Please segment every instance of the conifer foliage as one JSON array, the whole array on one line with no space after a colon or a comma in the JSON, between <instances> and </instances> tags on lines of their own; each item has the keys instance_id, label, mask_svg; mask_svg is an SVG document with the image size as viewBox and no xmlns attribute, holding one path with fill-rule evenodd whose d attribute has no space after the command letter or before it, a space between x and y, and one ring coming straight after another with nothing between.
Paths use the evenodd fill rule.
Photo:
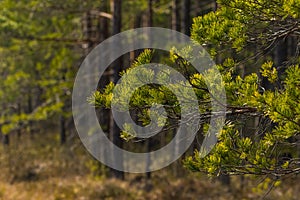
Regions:
<instances>
[{"instance_id":1,"label":"conifer foliage","mask_svg":"<svg viewBox=\"0 0 300 200\"><path fill-rule=\"evenodd\" d=\"M218 68L222 75L227 95L227 104L222 106L226 107L226 123L222 131L218 135L218 142L209 154L203 158L200 151L196 150L193 156L185 158L184 165L192 171L203 171L211 175L236 174L270 175L276 179L287 175L298 174L300 170L300 143L299 139L300 127L300 87L299 48L300 24L299 26L300 0L236 0L232 1L224 0L218 0L218 10L193 19L191 34L192 39L205 47L216 61ZM131 100L130 108L140 110L139 120L145 125L149 123L149 106L154 102L163 104L168 109L168 117L180 121L180 106L172 93L172 89L176 90L176 86L170 89L158 86L152 87L148 85L137 90ZM213 116L210 105L211 95L207 89L204 80L213 81L215 77L196 73L192 66L181 58L175 53L171 51L169 59L163 59L166 63L174 67L184 75L192 85L199 101L199 110L202 111L203 120L198 134L206 134L209 121L209 116ZM105 90L96 92L89 101L99 107L110 107L111 103L114 84L110 83ZM136 60L131 68L151 62L154 51L145 50ZM130 127L126 125L122 137L127 140L134 138L134 133ZM188 48L180 50L189 55ZM125 94L128 89L125 85L122 89ZM151 77L151 74L145 74L144 78ZM187 94L186 101L190 100ZM130 68L123 73L129 72ZM161 126L166 126L162 122Z\"/></svg>"}]
</instances>

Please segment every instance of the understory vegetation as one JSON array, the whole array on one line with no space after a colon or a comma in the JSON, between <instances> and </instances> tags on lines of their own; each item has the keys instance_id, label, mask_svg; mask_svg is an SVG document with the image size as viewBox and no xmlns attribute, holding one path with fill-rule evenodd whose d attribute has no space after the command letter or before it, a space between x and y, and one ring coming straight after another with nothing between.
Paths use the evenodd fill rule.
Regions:
<instances>
[{"instance_id":1,"label":"understory vegetation","mask_svg":"<svg viewBox=\"0 0 300 200\"><path fill-rule=\"evenodd\" d=\"M133 174L126 174L125 180L118 180L102 173L98 174L99 168L104 167L93 159L86 151L76 135L64 146L59 145L58 139L53 132L48 132L43 134L43 139L36 142L37 136L30 137L25 135L20 138L15 137L9 149L0 147L0 166L1 170L0 179L0 200L22 200L26 199L43 200L71 200L75 199L82 200L123 199L141 200L146 199L152 200L169 199L211 199L224 200L247 199L257 199L265 195L270 187L270 181L266 181L265 178L237 177L232 178L231 186L225 185L215 178L210 178L201 173L192 173L181 168L179 174L175 175L173 171L174 165L172 165L167 168L153 173L152 179L147 179L145 175ZM265 199L296 200L299 195L299 178L287 178L281 182L267 195Z\"/></svg>"}]
</instances>

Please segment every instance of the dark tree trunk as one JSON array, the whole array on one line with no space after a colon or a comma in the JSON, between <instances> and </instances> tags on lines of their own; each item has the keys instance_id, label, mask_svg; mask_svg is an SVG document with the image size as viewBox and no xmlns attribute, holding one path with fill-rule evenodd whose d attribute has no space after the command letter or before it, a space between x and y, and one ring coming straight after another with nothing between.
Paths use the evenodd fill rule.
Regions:
<instances>
[{"instance_id":1,"label":"dark tree trunk","mask_svg":"<svg viewBox=\"0 0 300 200\"><path fill-rule=\"evenodd\" d=\"M31 91L29 91L28 102L27 102L28 104L27 105L28 113L32 113L33 112L32 99L31 95ZM28 125L29 129L29 133L31 138L33 138L33 126L32 128L33 124L32 121L29 121Z\"/></svg>"},{"instance_id":2,"label":"dark tree trunk","mask_svg":"<svg viewBox=\"0 0 300 200\"><path fill-rule=\"evenodd\" d=\"M218 4L216 0L214 2L214 13L218 8Z\"/></svg>"},{"instance_id":3,"label":"dark tree trunk","mask_svg":"<svg viewBox=\"0 0 300 200\"><path fill-rule=\"evenodd\" d=\"M66 143L66 135L65 120L65 116L64 118L63 114L61 114L60 119L60 144L62 145Z\"/></svg>"},{"instance_id":4,"label":"dark tree trunk","mask_svg":"<svg viewBox=\"0 0 300 200\"><path fill-rule=\"evenodd\" d=\"M66 113L67 108L68 104L67 106L67 101L65 100L66 101L60 100L63 101L63 105L64 104L62 108L62 112L60 116L60 144L62 145L66 143L66 137L67 139L66 132L66 119L64 115L65 111ZM61 77L62 82L65 82L66 80L66 76L65 76L67 72L67 71L65 68L62 72L62 79Z\"/></svg>"},{"instance_id":5,"label":"dark tree trunk","mask_svg":"<svg viewBox=\"0 0 300 200\"><path fill-rule=\"evenodd\" d=\"M113 24L112 27L113 27L112 31L112 35L113 35L117 34L121 32L121 14L122 0L112 0L112 5L113 21L112 19Z\"/></svg>"},{"instance_id":6,"label":"dark tree trunk","mask_svg":"<svg viewBox=\"0 0 300 200\"><path fill-rule=\"evenodd\" d=\"M219 179L223 185L230 186L231 180L229 175L221 175L219 178Z\"/></svg>"},{"instance_id":7,"label":"dark tree trunk","mask_svg":"<svg viewBox=\"0 0 300 200\"><path fill-rule=\"evenodd\" d=\"M172 3L172 30L179 31L180 31L180 1L178 0L173 0ZM178 174L178 163L179 163L178 161L173 163L173 173L176 177ZM176 140L173 149L173 155L171 156L175 156L179 149L178 145L175 145L179 143L180 142ZM172 132L173 137L175 137L177 130L175 129L171 129L170 132ZM177 40L179 38L173 38ZM177 122L174 122L170 124L173 124Z\"/></svg>"},{"instance_id":8,"label":"dark tree trunk","mask_svg":"<svg viewBox=\"0 0 300 200\"><path fill-rule=\"evenodd\" d=\"M172 5L172 29L178 31L180 31L180 4L179 6L180 1L178 0L173 0Z\"/></svg>"},{"instance_id":9,"label":"dark tree trunk","mask_svg":"<svg viewBox=\"0 0 300 200\"><path fill-rule=\"evenodd\" d=\"M275 51L273 52L273 56L274 66L276 67L278 74L279 79L284 73L284 72L286 69L286 62L288 58L288 45L287 38L285 38L278 42L278 43L275 48ZM262 87L266 90L274 90L274 85L271 84L267 79L268 78L263 77L262 82ZM278 85L280 85L280 82L278 82Z\"/></svg>"},{"instance_id":10,"label":"dark tree trunk","mask_svg":"<svg viewBox=\"0 0 300 200\"><path fill-rule=\"evenodd\" d=\"M21 132L22 122L19 122L18 126L19 126L17 130L17 132L18 140L19 140L21 136ZM17 105L18 116L19 115L21 114L21 104L20 101Z\"/></svg>"},{"instance_id":11,"label":"dark tree trunk","mask_svg":"<svg viewBox=\"0 0 300 200\"><path fill-rule=\"evenodd\" d=\"M108 137L110 120L111 119L110 112L108 109L100 108L96 110L99 117L99 122L104 132L107 133L107 137ZM110 26L111 20L110 22L111 19L104 17L100 17L99 21L100 21L99 37L99 41L101 42L105 40L110 36L110 32L112 27ZM99 82L98 88L103 89L104 89L107 84L109 83L112 75L112 69L108 68L101 78ZM105 1L101 4L100 11L107 13L111 12L110 11L110 3L109 1ZM104 174L108 175L108 170L104 167L102 163L98 162L98 174ZM101 146L100 151L104 160L108 159L107 154L106 156L107 149Z\"/></svg>"},{"instance_id":12,"label":"dark tree trunk","mask_svg":"<svg viewBox=\"0 0 300 200\"><path fill-rule=\"evenodd\" d=\"M182 20L182 32L187 35L190 36L191 20L190 11L191 13L191 0L183 0L182 11L183 15Z\"/></svg>"},{"instance_id":13,"label":"dark tree trunk","mask_svg":"<svg viewBox=\"0 0 300 200\"><path fill-rule=\"evenodd\" d=\"M111 3L111 7L113 16L112 25L112 36L121 32L121 16L122 0L112 0ZM116 123L115 123L112 115L111 114L110 121L110 133L112 141L114 144L121 148L123 147L123 142L120 136L120 129ZM118 79L120 78L119 75L122 69L122 57L119 58L113 62L112 66L111 66L114 71L113 82L117 83ZM117 155L117 152L113 152L113 157L114 161L118 166L122 166L123 164L123 159L122 155ZM124 179L124 172L113 169L111 169L114 177L118 178L119 179ZM116 44L119 45L121 44Z\"/></svg>"},{"instance_id":14,"label":"dark tree trunk","mask_svg":"<svg viewBox=\"0 0 300 200\"><path fill-rule=\"evenodd\" d=\"M151 158L149 153L148 152L152 151L151 150L151 138L147 138L149 139L146 139L146 146L147 150L146 152L148 153L147 161L146 166L146 172L147 170L146 174L146 178L149 179L151 178L151 171L150 173L149 168L151 164Z\"/></svg>"},{"instance_id":15,"label":"dark tree trunk","mask_svg":"<svg viewBox=\"0 0 300 200\"><path fill-rule=\"evenodd\" d=\"M101 17L100 20L100 31L99 29L100 35L100 42L101 42L108 38L109 36L110 26L109 28L110 20L110 19L103 17ZM105 12L109 12L109 7L108 3L104 3L102 4L101 5L101 11Z\"/></svg>"},{"instance_id":16,"label":"dark tree trunk","mask_svg":"<svg viewBox=\"0 0 300 200\"><path fill-rule=\"evenodd\" d=\"M134 29L137 28L141 27L142 21L142 15L143 17L142 13L137 13L133 21L133 27ZM133 63L138 56L141 52L143 50L137 50L130 52L130 65L133 64Z\"/></svg>"},{"instance_id":17,"label":"dark tree trunk","mask_svg":"<svg viewBox=\"0 0 300 200\"><path fill-rule=\"evenodd\" d=\"M8 146L10 143L9 135L7 134L6 133L3 137L3 144Z\"/></svg>"},{"instance_id":18,"label":"dark tree trunk","mask_svg":"<svg viewBox=\"0 0 300 200\"><path fill-rule=\"evenodd\" d=\"M153 0L148 0L148 16L147 25L148 27L152 27L153 25ZM151 163L151 159L150 154L148 154L146 166L146 171L148 171L146 174L146 178L149 179L151 178L151 172L149 172L149 166L150 168ZM146 152L150 152L151 150L151 140L152 142L151 138L147 138L149 139L146 139ZM148 42L151 43L151 41Z\"/></svg>"},{"instance_id":19,"label":"dark tree trunk","mask_svg":"<svg viewBox=\"0 0 300 200\"><path fill-rule=\"evenodd\" d=\"M286 39L282 39L278 44L275 50L274 57L274 63L277 69L279 77L280 76L282 76L286 68L285 63L287 61L288 55L288 38L284 38Z\"/></svg>"},{"instance_id":20,"label":"dark tree trunk","mask_svg":"<svg viewBox=\"0 0 300 200\"><path fill-rule=\"evenodd\" d=\"M148 0L148 27L152 27L153 25L153 0Z\"/></svg>"},{"instance_id":21,"label":"dark tree trunk","mask_svg":"<svg viewBox=\"0 0 300 200\"><path fill-rule=\"evenodd\" d=\"M85 12L83 18L83 23L82 21L83 26L83 30L84 40L85 38L88 42L83 44L82 47L84 50L84 55L86 56L90 52L92 45L91 39L92 29L92 21L90 12Z\"/></svg>"}]
</instances>

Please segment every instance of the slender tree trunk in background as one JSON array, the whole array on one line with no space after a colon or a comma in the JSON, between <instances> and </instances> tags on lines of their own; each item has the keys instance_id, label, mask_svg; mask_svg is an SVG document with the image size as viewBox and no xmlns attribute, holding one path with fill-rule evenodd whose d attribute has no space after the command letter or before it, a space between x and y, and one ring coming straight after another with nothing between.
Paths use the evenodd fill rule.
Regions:
<instances>
[{"instance_id":1,"label":"slender tree trunk in background","mask_svg":"<svg viewBox=\"0 0 300 200\"><path fill-rule=\"evenodd\" d=\"M228 186L229 190L230 188L231 180L229 175L225 174L224 174L220 176L219 179L223 185Z\"/></svg>"},{"instance_id":2,"label":"slender tree trunk in background","mask_svg":"<svg viewBox=\"0 0 300 200\"><path fill-rule=\"evenodd\" d=\"M278 75L281 76L282 76L286 68L284 65L284 62L286 62L288 57L288 39L290 38L284 38L286 39L282 39L278 44L275 50L274 57L274 62L276 69L277 67Z\"/></svg>"},{"instance_id":3,"label":"slender tree trunk in background","mask_svg":"<svg viewBox=\"0 0 300 200\"><path fill-rule=\"evenodd\" d=\"M287 47L288 49L287 40L286 38L278 42L278 43L276 46L272 56L273 57L274 65L276 68L278 72L278 76L281 77L283 74L286 68L283 63L287 60L288 56L288 52ZM274 90L274 88L272 84L266 79L268 78L263 77L262 82L262 87L266 89L264 90Z\"/></svg>"},{"instance_id":4,"label":"slender tree trunk in background","mask_svg":"<svg viewBox=\"0 0 300 200\"><path fill-rule=\"evenodd\" d=\"M294 64L295 61L294 61L287 63L288 60L292 60L289 58L295 57L295 59L299 59L299 55L297 55L297 45L299 45L299 38L291 36L290 36L283 39L279 43L275 51L275 65L277 68L279 77L283 76L285 71L289 66L290 65ZM288 139L288 142L295 144L296 144L295 152L298 158L300 157L300 136L296 136ZM283 156L286 157L292 158L292 157L291 153L288 153ZM300 164L297 165L300 166Z\"/></svg>"},{"instance_id":5,"label":"slender tree trunk in background","mask_svg":"<svg viewBox=\"0 0 300 200\"><path fill-rule=\"evenodd\" d=\"M191 10L191 0L183 0L182 11L183 16L182 19L182 32L187 35L190 36L191 22L191 18L190 14Z\"/></svg>"},{"instance_id":6,"label":"slender tree trunk in background","mask_svg":"<svg viewBox=\"0 0 300 200\"><path fill-rule=\"evenodd\" d=\"M81 46L84 50L84 56L87 56L89 53L98 43L103 41L109 37L110 33L110 19L106 17L100 16L98 15L98 11L100 12L102 11L108 13L109 9L109 1L103 1L100 7L96 12L88 11L84 13L82 21L84 38L88 41ZM106 109L99 108L101 109L97 109L97 116L99 120L100 125L104 132L109 132L110 112ZM109 82L111 74L110 71L105 71L102 77L93 76L92 78L99 79L98 82L97 88L103 89ZM96 175L103 175L106 171L104 166L99 162L95 171ZM102 157L106 160L105 154L110 150L102 148L104 147L100 145L96 151L100 153ZM89 77L84 84L89 84L90 79ZM91 123L88 127L93 128ZM91 130L86 130L89 131Z\"/></svg>"},{"instance_id":7,"label":"slender tree trunk in background","mask_svg":"<svg viewBox=\"0 0 300 200\"><path fill-rule=\"evenodd\" d=\"M214 2L214 13L218 8L218 4L216 0Z\"/></svg>"},{"instance_id":8,"label":"slender tree trunk in background","mask_svg":"<svg viewBox=\"0 0 300 200\"><path fill-rule=\"evenodd\" d=\"M63 114L61 114L60 119L60 144L62 145L66 143L66 133L65 122L65 118Z\"/></svg>"},{"instance_id":9,"label":"slender tree trunk in background","mask_svg":"<svg viewBox=\"0 0 300 200\"><path fill-rule=\"evenodd\" d=\"M3 145L8 146L9 146L10 142L9 134L4 134L3 137L2 141ZM1 132L1 134L2 134L2 133Z\"/></svg>"},{"instance_id":10,"label":"slender tree trunk in background","mask_svg":"<svg viewBox=\"0 0 300 200\"><path fill-rule=\"evenodd\" d=\"M111 0L111 8L113 16L112 25L112 36L121 32L121 14L122 0ZM114 144L121 148L123 147L123 142L120 136L120 129L116 123L115 123L113 118L111 114L110 121L110 133L112 141ZM114 71L114 77L113 75L112 80L115 84L116 83L120 77L119 76L120 73L122 69L122 57L121 57L116 60L115 60L111 66ZM117 155L117 152L112 152L114 161L118 166L122 166L123 164L123 159L122 155ZM114 177L118 178L119 179L124 179L124 172L113 169L111 169ZM117 44L115 45L119 45L121 44ZM118 48L120 47L116 47L114 48Z\"/></svg>"},{"instance_id":11,"label":"slender tree trunk in background","mask_svg":"<svg viewBox=\"0 0 300 200\"><path fill-rule=\"evenodd\" d=\"M19 140L21 136L21 132L22 122L19 122L19 128L17 130L17 134ZM21 105L20 101L17 105L17 109L18 115L21 115Z\"/></svg>"},{"instance_id":12,"label":"slender tree trunk in background","mask_svg":"<svg viewBox=\"0 0 300 200\"><path fill-rule=\"evenodd\" d=\"M66 120L64 114L66 112L67 108L66 101L64 101L63 104L64 104L62 108L62 113L60 115L60 144L62 145L66 143L66 137L67 139L66 130ZM64 70L62 73L62 82L65 82L66 80L65 74L68 72Z\"/></svg>"},{"instance_id":13,"label":"slender tree trunk in background","mask_svg":"<svg viewBox=\"0 0 300 200\"><path fill-rule=\"evenodd\" d=\"M299 57L299 54L297 54L299 50L299 49L296 48L300 46L297 45L300 45L300 38L298 37L293 36L288 38L288 55L292 57L296 57L295 58ZM297 157L300 158L300 136L298 136L294 139L296 139L295 144L296 142L297 150ZM295 62L294 60L293 62ZM300 167L300 164L299 165Z\"/></svg>"},{"instance_id":14,"label":"slender tree trunk in background","mask_svg":"<svg viewBox=\"0 0 300 200\"><path fill-rule=\"evenodd\" d=\"M148 15L147 24L148 27L152 27L153 25L153 0L148 0L148 13L147 11ZM149 171L146 174L146 178L149 180L151 177L151 171L150 173L149 168L151 164L151 159L150 154L148 154L146 166L146 171ZM147 139L146 140L146 152L150 152L151 150L151 141L152 141L151 137ZM151 41L148 42L151 43Z\"/></svg>"},{"instance_id":15,"label":"slender tree trunk in background","mask_svg":"<svg viewBox=\"0 0 300 200\"><path fill-rule=\"evenodd\" d=\"M9 146L10 140L9 139L9 135L7 134L3 134L2 131L2 124L0 124L0 138L3 140L1 141L4 146Z\"/></svg>"},{"instance_id":16,"label":"slender tree trunk in background","mask_svg":"<svg viewBox=\"0 0 300 200\"><path fill-rule=\"evenodd\" d=\"M100 17L99 22L100 22L99 26L99 30L97 30L99 33L99 42L101 42L105 40L110 36L110 31L111 29L110 25L110 21L111 19L104 17ZM110 110L103 108L99 108L98 110L97 108L97 113L99 116L99 122L104 132L107 133L107 137L109 137L109 133L110 115ZM112 74L113 70L109 67L105 72L101 78L98 84L98 88L103 89L104 89L107 84L109 84ZM102 12L109 13L110 9L109 4L110 6L110 1L103 1L103 2L100 6L100 11ZM100 162L98 164L98 174L101 175L105 174L107 175L108 171L106 167ZM101 146L100 149L101 156L106 160L108 159L107 157L107 153L109 150Z\"/></svg>"},{"instance_id":17,"label":"slender tree trunk in background","mask_svg":"<svg viewBox=\"0 0 300 200\"><path fill-rule=\"evenodd\" d=\"M82 47L84 50L84 55L87 56L91 49L92 45L90 40L91 38L91 28L92 24L91 19L91 15L89 11L87 12L85 12L83 18L83 31L84 37L88 42L83 44Z\"/></svg>"},{"instance_id":18,"label":"slender tree trunk in background","mask_svg":"<svg viewBox=\"0 0 300 200\"><path fill-rule=\"evenodd\" d=\"M29 113L32 113L33 112L32 101L31 91L29 91L27 106L28 111L27 109L28 114ZM29 133L31 138L33 138L33 125L32 121L29 121L28 125L29 129Z\"/></svg>"},{"instance_id":19,"label":"slender tree trunk in background","mask_svg":"<svg viewBox=\"0 0 300 200\"><path fill-rule=\"evenodd\" d=\"M179 31L180 31L180 0L173 0L172 3L172 30ZM174 176L177 176L178 174L178 169L179 161L181 160L177 160L177 161L173 163L173 172ZM179 148L177 144L180 142L176 141L175 140L175 144L173 152L174 154L171 156L175 156L178 151L178 147ZM169 130L172 132L173 137L175 137L177 132L177 129L173 129ZM177 38L174 38L174 40L177 40ZM176 123L175 121L174 123ZM172 122L171 124L173 124Z\"/></svg>"},{"instance_id":20,"label":"slender tree trunk in background","mask_svg":"<svg viewBox=\"0 0 300 200\"><path fill-rule=\"evenodd\" d=\"M117 34L121 32L121 14L122 0L111 0L111 4L112 8L111 6L113 16L112 25L112 35L113 35Z\"/></svg>"},{"instance_id":21,"label":"slender tree trunk in background","mask_svg":"<svg viewBox=\"0 0 300 200\"><path fill-rule=\"evenodd\" d=\"M82 44L83 54L85 58L88 55L92 48L92 44L93 45L91 41L92 37L92 20L91 13L92 12L88 11L83 14L82 23L83 36L84 38L87 42ZM81 84L91 85L90 84L91 77L87 77L84 79L84 83ZM90 133L90 130L93 128L92 125L89 120L87 121L89 129L85 131L88 131L86 132Z\"/></svg>"},{"instance_id":22,"label":"slender tree trunk in background","mask_svg":"<svg viewBox=\"0 0 300 200\"><path fill-rule=\"evenodd\" d=\"M172 3L172 30L180 31L180 0L173 0Z\"/></svg>"},{"instance_id":23,"label":"slender tree trunk in background","mask_svg":"<svg viewBox=\"0 0 300 200\"><path fill-rule=\"evenodd\" d=\"M109 36L110 27L109 29L110 19L103 17L101 17L100 20L100 27L99 31L100 41L101 42L108 38ZM108 14L109 10L109 3L106 2L102 4L101 5L100 11L107 12Z\"/></svg>"},{"instance_id":24,"label":"slender tree trunk in background","mask_svg":"<svg viewBox=\"0 0 300 200\"><path fill-rule=\"evenodd\" d=\"M229 187L231 182L231 180L230 176L226 174L222 174L221 176L220 174L219 180L222 184ZM213 4L213 10L214 12L217 10L218 4L217 6L217 1L214 1ZM221 59L220 61L220 57L218 61L217 59L217 63L221 63L222 61ZM244 66L242 66L242 70L244 74Z\"/></svg>"},{"instance_id":25,"label":"slender tree trunk in background","mask_svg":"<svg viewBox=\"0 0 300 200\"><path fill-rule=\"evenodd\" d=\"M148 13L147 11L148 15L148 24L147 22L148 27L152 27L153 25L153 0L148 0Z\"/></svg>"},{"instance_id":26,"label":"slender tree trunk in background","mask_svg":"<svg viewBox=\"0 0 300 200\"><path fill-rule=\"evenodd\" d=\"M143 17L142 13L137 13L133 21L133 29L138 28L140 28L142 23L142 15ZM130 65L133 64L133 63L138 56L141 52L141 50L134 50L136 51L131 51L130 54Z\"/></svg>"}]
</instances>

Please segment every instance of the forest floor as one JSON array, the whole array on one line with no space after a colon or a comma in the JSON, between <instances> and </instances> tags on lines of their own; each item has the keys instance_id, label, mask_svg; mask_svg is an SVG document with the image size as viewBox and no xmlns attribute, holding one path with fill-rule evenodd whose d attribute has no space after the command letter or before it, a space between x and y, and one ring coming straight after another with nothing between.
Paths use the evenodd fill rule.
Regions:
<instances>
[{"instance_id":1,"label":"forest floor","mask_svg":"<svg viewBox=\"0 0 300 200\"><path fill-rule=\"evenodd\" d=\"M290 177L284 180L277 186L269 191L270 182L261 180L269 180L264 177L255 178L253 177L231 177L231 181L230 186L222 184L219 180L210 178L203 174L189 172L182 168L177 169L177 174L174 174L174 168L179 166L174 164L162 170L152 173L151 179L146 179L146 176L142 174L126 174L124 181L108 177L109 172L89 155L75 136L65 146L60 146L56 135L48 134L42 137L34 136L34 138L25 136L12 138L11 143L9 147L0 146L0 200L91 200L114 199L145 200L143 199L156 200L199 199L212 200L259 199L264 197L264 199L293 200L298 200L300 195L300 177Z\"/></svg>"}]
</instances>

